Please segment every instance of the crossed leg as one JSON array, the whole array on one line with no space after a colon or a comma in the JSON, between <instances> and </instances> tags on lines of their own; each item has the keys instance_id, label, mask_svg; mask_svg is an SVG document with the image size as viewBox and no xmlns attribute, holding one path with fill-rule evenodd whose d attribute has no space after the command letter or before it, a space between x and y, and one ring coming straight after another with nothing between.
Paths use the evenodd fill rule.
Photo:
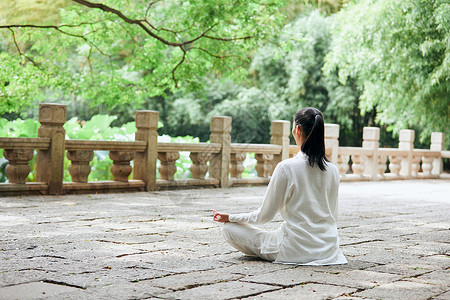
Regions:
<instances>
[{"instance_id":1,"label":"crossed leg","mask_svg":"<svg viewBox=\"0 0 450 300\"><path fill-rule=\"evenodd\" d=\"M242 223L236 223L228 222L223 224L222 228L222 232L227 242L232 246L238 250L248 255L257 256L265 260L272 261L276 259L278 253L262 253L262 246L268 234L272 234L274 233L259 228L249 224Z\"/></svg>"}]
</instances>

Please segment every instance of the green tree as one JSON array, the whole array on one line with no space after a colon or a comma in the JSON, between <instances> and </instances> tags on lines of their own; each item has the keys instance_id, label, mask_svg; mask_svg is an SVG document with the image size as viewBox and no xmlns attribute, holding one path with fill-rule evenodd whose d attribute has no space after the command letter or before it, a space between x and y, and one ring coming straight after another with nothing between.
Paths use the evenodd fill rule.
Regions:
<instances>
[{"instance_id":1,"label":"green tree","mask_svg":"<svg viewBox=\"0 0 450 300\"><path fill-rule=\"evenodd\" d=\"M351 79L344 85L339 82L337 73L323 74L324 59L330 48L332 18L316 10L299 14L291 23L286 25L277 40L264 46L258 50L252 62L255 78L255 85L260 89L275 94L270 110L272 115L276 118L288 120L302 107L311 106L316 107L322 111L327 122L340 124L341 128L340 141L342 145L360 145L363 127L373 122L373 115L369 114L363 117L358 107L358 100L360 93L356 84Z\"/></svg>"},{"instance_id":2,"label":"green tree","mask_svg":"<svg viewBox=\"0 0 450 300\"><path fill-rule=\"evenodd\" d=\"M396 132L405 127L420 129L422 141L433 131L443 131L448 135L450 131L450 12L450 4L448 0L377 0L363 0L352 4L345 8L337 15L333 35L332 48L326 59L325 69L329 72L334 72L338 69L341 82L346 82L347 78L355 78L363 91L360 100L360 107L364 113L376 108L378 123L389 125L388 128Z\"/></svg>"},{"instance_id":3,"label":"green tree","mask_svg":"<svg viewBox=\"0 0 450 300\"><path fill-rule=\"evenodd\" d=\"M210 72L243 80L249 60L249 52L268 36L273 35L283 23L283 16L279 11L285 0L218 1L204 0L187 1L179 0L152 1L136 0L106 0L101 3L83 0L69 0L24 1L0 1L0 32L2 41L0 51L0 114L19 110L35 101L67 99L75 94L95 105L106 103L112 108L128 105L138 106L149 97L161 96L169 91L194 89L203 84L203 77Z\"/></svg>"}]
</instances>

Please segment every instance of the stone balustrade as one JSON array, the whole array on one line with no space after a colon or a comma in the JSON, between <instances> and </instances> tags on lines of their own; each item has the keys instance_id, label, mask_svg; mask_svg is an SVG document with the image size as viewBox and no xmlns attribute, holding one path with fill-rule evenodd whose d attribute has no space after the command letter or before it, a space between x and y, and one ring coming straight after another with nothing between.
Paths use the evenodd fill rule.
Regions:
<instances>
[{"instance_id":1,"label":"stone balustrade","mask_svg":"<svg viewBox=\"0 0 450 300\"><path fill-rule=\"evenodd\" d=\"M76 140L65 140L64 124L66 120L66 109L65 105L49 104L41 104L39 108L39 120L41 124L38 133L38 138L0 138L0 149L4 149L4 156L9 162L6 168L9 183L0 183L0 195L23 194L52 194L132 191L149 191L161 189L199 186L228 187L237 185L260 184L267 184L277 163L298 153L300 147L289 144L290 122L281 120L272 121L270 144L253 144L231 143L231 117L212 117L210 128L210 143L157 143L157 127L159 115L157 111L137 111L135 142ZM432 133L430 149L414 149L414 130L404 130L400 132L398 148L379 148L380 129L375 127L364 127L362 147L339 147L339 124L325 124L325 144L327 157L338 166L342 181L385 180L420 178L438 178L442 176L443 158L450 158L450 151L444 150L444 134L437 132ZM90 163L96 150L107 150L113 162L110 171L114 179L110 181L89 182L88 178L91 171ZM192 178L180 180L174 178L177 171L176 164L181 152L187 152L192 162L191 167ZM256 168L257 177L243 178L244 162L248 153L254 153L256 161ZM30 170L29 164L36 152L36 182L25 182ZM72 181L63 183L64 155L72 162L68 168ZM158 171L161 179L156 179Z\"/></svg>"}]
</instances>

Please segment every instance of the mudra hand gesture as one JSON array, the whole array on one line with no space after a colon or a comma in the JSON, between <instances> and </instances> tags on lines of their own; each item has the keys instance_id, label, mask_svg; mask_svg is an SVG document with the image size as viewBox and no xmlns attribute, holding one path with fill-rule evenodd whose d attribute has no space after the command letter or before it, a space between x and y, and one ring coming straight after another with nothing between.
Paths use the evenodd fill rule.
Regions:
<instances>
[{"instance_id":1,"label":"mudra hand gesture","mask_svg":"<svg viewBox=\"0 0 450 300\"><path fill-rule=\"evenodd\" d=\"M213 210L214 217L213 218L214 221L220 222L224 223L229 222L229 214L224 213L220 213L215 210Z\"/></svg>"}]
</instances>

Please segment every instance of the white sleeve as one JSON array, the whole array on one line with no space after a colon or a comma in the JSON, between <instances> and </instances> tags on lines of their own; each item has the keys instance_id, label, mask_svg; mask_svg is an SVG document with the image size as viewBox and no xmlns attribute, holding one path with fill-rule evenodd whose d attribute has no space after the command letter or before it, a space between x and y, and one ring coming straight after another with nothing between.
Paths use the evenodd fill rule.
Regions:
<instances>
[{"instance_id":1,"label":"white sleeve","mask_svg":"<svg viewBox=\"0 0 450 300\"><path fill-rule=\"evenodd\" d=\"M288 185L288 179L286 174L279 163L275 169L265 193L265 195L261 206L259 209L249 213L234 214L230 214L229 217L230 222L242 223L263 224L271 221L284 205L286 201Z\"/></svg>"}]
</instances>

